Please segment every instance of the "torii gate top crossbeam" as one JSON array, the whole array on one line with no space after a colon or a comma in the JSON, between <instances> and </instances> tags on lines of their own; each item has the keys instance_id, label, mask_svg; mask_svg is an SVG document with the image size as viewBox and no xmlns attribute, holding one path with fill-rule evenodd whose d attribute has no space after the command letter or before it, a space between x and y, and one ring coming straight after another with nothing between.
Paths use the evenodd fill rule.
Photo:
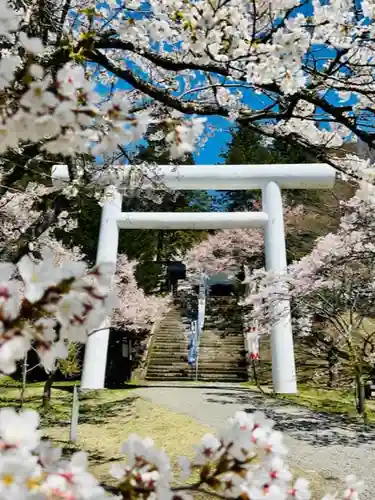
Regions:
<instances>
[{"instance_id":1,"label":"torii gate top crossbeam","mask_svg":"<svg viewBox=\"0 0 375 500\"><path fill-rule=\"evenodd\" d=\"M270 181L274 181L283 189L325 189L334 187L336 174L335 170L327 164L285 164L237 165L182 165L177 167L173 165L162 165L157 167L157 174L160 178L161 185L173 190L238 190L261 189ZM155 188L152 183L145 180L142 187Z\"/></svg>"},{"instance_id":2,"label":"torii gate top crossbeam","mask_svg":"<svg viewBox=\"0 0 375 500\"><path fill-rule=\"evenodd\" d=\"M318 163L314 164L276 164L246 165L161 165L156 168L155 172L146 170L147 175L142 181L142 188L158 189L158 185L174 190L238 190L261 189L267 184L272 181L276 182L281 189L328 189L334 186L336 174L335 170L327 164ZM132 171L130 167L125 166L116 168L119 179L112 178L112 174L103 173L98 180L100 184L116 184L120 192L129 188L129 175ZM68 166L64 165L53 165L52 170L52 178L54 182L69 182ZM134 180L136 188L139 181Z\"/></svg>"}]
</instances>

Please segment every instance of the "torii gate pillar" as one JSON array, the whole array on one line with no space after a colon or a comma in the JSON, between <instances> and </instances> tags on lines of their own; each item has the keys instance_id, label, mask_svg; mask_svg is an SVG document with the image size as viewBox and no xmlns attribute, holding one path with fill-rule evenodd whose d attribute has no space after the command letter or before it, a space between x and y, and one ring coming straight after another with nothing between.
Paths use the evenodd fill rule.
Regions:
<instances>
[{"instance_id":1,"label":"torii gate pillar","mask_svg":"<svg viewBox=\"0 0 375 500\"><path fill-rule=\"evenodd\" d=\"M263 212L205 213L147 213L141 212L121 213L122 191L129 187L129 167L119 167L115 178L104 179L106 184L116 184L118 188L115 198L105 203L102 213L97 256L97 262L116 262L118 245L119 229L227 229L256 227L264 229L266 269L278 273L285 273L287 265L281 189L328 189L333 187L336 175L335 170L327 164L307 164L265 165L200 165L176 167L172 165L159 166L156 179L148 177L142 187L155 189L155 180L172 190L239 190L262 189ZM275 393L295 394L297 390L290 308L289 301L283 299L271 311L272 376ZM89 336L86 347L82 380L81 385L82 389L99 389L104 387L109 331L109 325L107 324ZM67 166L55 165L52 169L52 178L55 183L69 182Z\"/></svg>"},{"instance_id":2,"label":"torii gate pillar","mask_svg":"<svg viewBox=\"0 0 375 500\"><path fill-rule=\"evenodd\" d=\"M278 304L273 306L270 316L275 319L271 325L272 372L273 388L276 393L293 394L297 392L293 338L289 300L280 300ZM264 245L266 269L271 270L277 274L285 273L287 269L287 265L285 235L281 189L277 183L270 181L262 190L262 207L264 212L268 214L268 220L264 230Z\"/></svg>"},{"instance_id":3,"label":"torii gate pillar","mask_svg":"<svg viewBox=\"0 0 375 500\"><path fill-rule=\"evenodd\" d=\"M109 317L97 330L89 336L86 343L81 384L81 388L94 389L104 388L110 329ZM114 197L104 203L102 210L96 261L97 263L110 262L116 263L118 250L119 232L117 221L121 213L122 205L122 194L118 191L112 194Z\"/></svg>"}]
</instances>

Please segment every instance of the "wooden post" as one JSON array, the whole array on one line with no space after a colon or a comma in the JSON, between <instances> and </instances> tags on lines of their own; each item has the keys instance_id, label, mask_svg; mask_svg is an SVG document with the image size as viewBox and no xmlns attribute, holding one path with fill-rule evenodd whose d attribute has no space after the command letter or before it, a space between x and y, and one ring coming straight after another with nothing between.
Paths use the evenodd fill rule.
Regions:
<instances>
[{"instance_id":1,"label":"wooden post","mask_svg":"<svg viewBox=\"0 0 375 500\"><path fill-rule=\"evenodd\" d=\"M20 398L20 408L22 409L24 404L27 379L28 363L27 352L24 357L23 363L22 374L22 384Z\"/></svg>"},{"instance_id":2,"label":"wooden post","mask_svg":"<svg viewBox=\"0 0 375 500\"><path fill-rule=\"evenodd\" d=\"M71 416L70 437L70 442L75 442L77 439L78 430L79 408L79 403L78 390L77 385L75 385L73 391L73 396L72 409Z\"/></svg>"}]
</instances>

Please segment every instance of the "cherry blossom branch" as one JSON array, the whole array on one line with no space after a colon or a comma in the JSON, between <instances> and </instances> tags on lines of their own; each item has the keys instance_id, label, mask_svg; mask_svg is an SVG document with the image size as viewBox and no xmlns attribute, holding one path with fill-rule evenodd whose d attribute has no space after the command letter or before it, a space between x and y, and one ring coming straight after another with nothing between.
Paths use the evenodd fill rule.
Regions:
<instances>
[{"instance_id":1,"label":"cherry blossom branch","mask_svg":"<svg viewBox=\"0 0 375 500\"><path fill-rule=\"evenodd\" d=\"M46 200L51 201L51 206L45 210L43 212L36 221L33 222L22 234L19 238L2 249L0 251L0 261L6 261L16 263L25 255L29 252L29 245L36 240L48 229L55 223L62 212L70 208L72 201L62 194L50 193L52 194L46 195Z\"/></svg>"},{"instance_id":2,"label":"cherry blossom branch","mask_svg":"<svg viewBox=\"0 0 375 500\"><path fill-rule=\"evenodd\" d=\"M150 97L162 103L167 106L186 114L215 115L228 116L228 111L223 108L217 107L210 105L204 105L185 102L181 102L179 98L175 98L168 92L149 83L137 76L130 69L124 69L114 65L110 60L106 58L104 54L99 51L92 52L86 52L87 59L95 63L99 64L107 70L128 83L137 89L142 91Z\"/></svg>"}]
</instances>

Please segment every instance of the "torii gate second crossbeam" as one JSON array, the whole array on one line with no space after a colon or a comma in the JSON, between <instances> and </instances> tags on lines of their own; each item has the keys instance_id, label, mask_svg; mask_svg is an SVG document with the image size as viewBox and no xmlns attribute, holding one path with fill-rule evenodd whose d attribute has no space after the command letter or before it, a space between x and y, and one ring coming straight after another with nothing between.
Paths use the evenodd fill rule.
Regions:
<instances>
[{"instance_id":1,"label":"torii gate second crossbeam","mask_svg":"<svg viewBox=\"0 0 375 500\"><path fill-rule=\"evenodd\" d=\"M262 190L262 211L258 212L173 213L141 212L122 213L123 193L129 185L118 185L114 197L103 205L97 253L97 262L116 262L117 258L119 233L119 229L200 229L263 228L265 252L266 269L278 273L285 272L287 267L284 224L281 189L328 189L333 187L335 182L335 170L327 164L266 164L262 165L207 165L181 166L167 165L158 167L158 174L163 185L172 190L245 190L258 189ZM274 319L271 325L272 366L273 387L276 393L293 394L297 392L293 339L289 302L284 300L279 303L283 314L278 314L278 307L273 311ZM109 335L109 327L106 323L102 328L89 336L86 346L81 387L83 389L99 389L104 387ZM64 165L55 165L52 170L52 177L55 182L69 182L68 168Z\"/></svg>"}]
</instances>

